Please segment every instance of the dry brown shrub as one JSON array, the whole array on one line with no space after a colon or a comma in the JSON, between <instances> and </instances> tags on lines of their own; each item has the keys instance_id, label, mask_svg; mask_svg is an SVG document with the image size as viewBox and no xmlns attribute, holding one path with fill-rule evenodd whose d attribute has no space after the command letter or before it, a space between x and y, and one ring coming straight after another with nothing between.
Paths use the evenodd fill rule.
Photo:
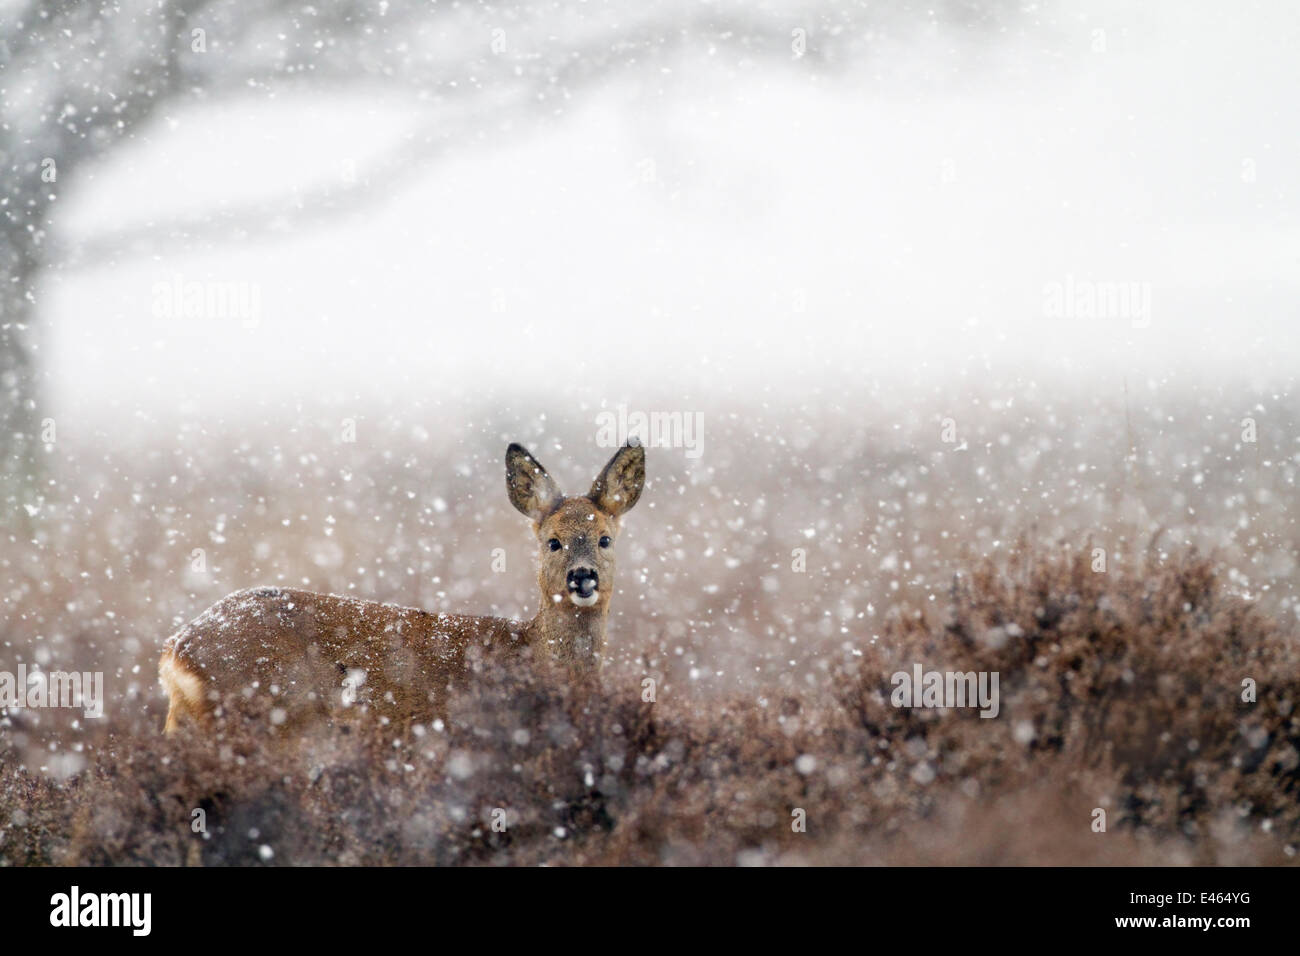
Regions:
<instances>
[{"instance_id":1,"label":"dry brown shrub","mask_svg":"<svg viewBox=\"0 0 1300 956\"><path fill-rule=\"evenodd\" d=\"M1151 561L1138 572L1093 573L1086 555L1024 550L1007 566L984 565L955 582L946 609L919 614L901 606L863 657L842 662L831 693L709 700L669 693L644 702L638 674L616 668L599 687L577 686L537 673L490 668L451 701L446 723L409 730L363 723L272 746L268 724L255 717L216 734L162 738L149 723L118 718L89 741L87 767L60 782L33 769L31 730L11 721L0 732L0 856L6 864L302 864L399 865L882 863L981 864L1277 863L1291 861L1300 837L1295 703L1300 687L1295 639L1220 585L1208 558ZM983 720L972 710L897 709L890 704L890 674L915 663L930 669L999 672L999 717ZM1092 833L1093 809L1107 809L1107 833ZM1259 684L1255 703L1241 700L1246 677ZM206 837L191 831L196 808L206 815ZM791 827L799 810L807 817L806 833Z\"/></svg>"}]
</instances>

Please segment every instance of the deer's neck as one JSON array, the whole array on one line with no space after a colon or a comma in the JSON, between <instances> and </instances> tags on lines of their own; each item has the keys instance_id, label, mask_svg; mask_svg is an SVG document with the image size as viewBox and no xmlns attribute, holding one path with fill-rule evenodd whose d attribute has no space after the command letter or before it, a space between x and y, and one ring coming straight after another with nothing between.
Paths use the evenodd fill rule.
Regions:
<instances>
[{"instance_id":1,"label":"deer's neck","mask_svg":"<svg viewBox=\"0 0 1300 956\"><path fill-rule=\"evenodd\" d=\"M607 598L592 608L578 608L566 601L554 602L549 594L543 594L541 608L528 627L530 644L548 652L550 657L558 663L578 668L599 668L604 656L608 613Z\"/></svg>"}]
</instances>

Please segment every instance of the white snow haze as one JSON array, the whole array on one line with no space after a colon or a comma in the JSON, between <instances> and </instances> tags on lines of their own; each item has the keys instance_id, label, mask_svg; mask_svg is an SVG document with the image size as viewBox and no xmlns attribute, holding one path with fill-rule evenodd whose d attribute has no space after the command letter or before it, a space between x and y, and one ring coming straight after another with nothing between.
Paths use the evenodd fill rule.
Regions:
<instances>
[{"instance_id":1,"label":"white snow haze","mask_svg":"<svg viewBox=\"0 0 1300 956\"><path fill-rule=\"evenodd\" d=\"M429 116L415 93L311 92L224 100L165 116L60 196L63 237L72 249L109 239L110 254L61 267L41 288L49 385L59 406L80 410L129 407L212 409L340 396L433 398L461 394L487 379L541 395L559 383L597 393L611 383L771 388L796 395L809 384L884 378L905 385L985 369L1106 379L1190 369L1263 379L1294 368L1300 249L1297 202L1300 11L1286 3L1047 4L1008 31L969 36L917 28L883 31L860 60L816 73L802 59L745 61L733 51L688 49L652 73L620 74L541 121L482 120L444 146L382 165ZM201 225L226 211L309 207L312 191L346 185L366 179L363 201L209 242L111 242L180 218ZM159 289L230 284L257 315L158 314ZM1091 315L1075 301L1080 289L1133 296Z\"/></svg>"}]
</instances>

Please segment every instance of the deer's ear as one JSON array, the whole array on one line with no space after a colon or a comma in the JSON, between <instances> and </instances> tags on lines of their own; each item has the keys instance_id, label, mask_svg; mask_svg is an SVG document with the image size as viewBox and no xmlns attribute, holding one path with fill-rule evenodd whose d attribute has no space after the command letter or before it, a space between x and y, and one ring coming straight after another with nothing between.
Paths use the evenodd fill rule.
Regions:
<instances>
[{"instance_id":1,"label":"deer's ear","mask_svg":"<svg viewBox=\"0 0 1300 956\"><path fill-rule=\"evenodd\" d=\"M513 506L523 514L536 522L540 522L561 500L561 494L557 485L538 461L521 445L513 443L507 448L506 461L507 493Z\"/></svg>"},{"instance_id":2,"label":"deer's ear","mask_svg":"<svg viewBox=\"0 0 1300 956\"><path fill-rule=\"evenodd\" d=\"M616 517L631 509L637 502L643 490L645 479L645 450L636 438L630 438L627 444L618 450L593 483L589 496L598 508L610 515Z\"/></svg>"}]
</instances>

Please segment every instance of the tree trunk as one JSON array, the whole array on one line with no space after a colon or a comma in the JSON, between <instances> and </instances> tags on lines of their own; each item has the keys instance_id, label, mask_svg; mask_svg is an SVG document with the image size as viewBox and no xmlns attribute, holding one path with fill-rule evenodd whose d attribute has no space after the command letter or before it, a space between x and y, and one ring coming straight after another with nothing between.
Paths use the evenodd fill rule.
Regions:
<instances>
[{"instance_id":1,"label":"tree trunk","mask_svg":"<svg viewBox=\"0 0 1300 956\"><path fill-rule=\"evenodd\" d=\"M34 506L39 491L40 457L40 385L33 318L33 286L39 271L38 258L33 248L20 237L0 235L0 525L12 526L12 518L25 519L28 505Z\"/></svg>"}]
</instances>

